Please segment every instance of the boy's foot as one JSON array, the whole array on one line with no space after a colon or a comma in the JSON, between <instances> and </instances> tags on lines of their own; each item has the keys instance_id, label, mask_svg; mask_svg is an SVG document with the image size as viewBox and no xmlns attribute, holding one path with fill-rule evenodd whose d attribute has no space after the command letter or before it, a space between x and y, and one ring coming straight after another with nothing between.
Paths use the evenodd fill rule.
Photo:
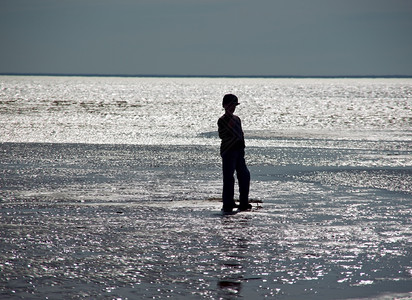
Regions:
<instances>
[{"instance_id":1,"label":"boy's foot","mask_svg":"<svg viewBox=\"0 0 412 300\"><path fill-rule=\"evenodd\" d=\"M222 209L222 211L227 212L232 212L233 208L239 208L239 205L238 205L234 203L233 205L227 206L224 205Z\"/></svg>"},{"instance_id":2,"label":"boy's foot","mask_svg":"<svg viewBox=\"0 0 412 300\"><path fill-rule=\"evenodd\" d=\"M238 210L240 211L244 211L252 209L252 205L250 204L245 205L239 206Z\"/></svg>"}]
</instances>

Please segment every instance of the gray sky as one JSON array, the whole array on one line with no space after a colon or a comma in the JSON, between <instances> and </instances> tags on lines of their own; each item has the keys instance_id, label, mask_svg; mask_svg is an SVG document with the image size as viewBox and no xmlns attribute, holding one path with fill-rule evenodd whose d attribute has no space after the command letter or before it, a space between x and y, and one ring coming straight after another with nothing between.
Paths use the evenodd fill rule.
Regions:
<instances>
[{"instance_id":1,"label":"gray sky","mask_svg":"<svg viewBox=\"0 0 412 300\"><path fill-rule=\"evenodd\" d=\"M157 75L365 75L412 75L412 0L147 0L0 0L0 73L140 74Z\"/></svg>"}]
</instances>

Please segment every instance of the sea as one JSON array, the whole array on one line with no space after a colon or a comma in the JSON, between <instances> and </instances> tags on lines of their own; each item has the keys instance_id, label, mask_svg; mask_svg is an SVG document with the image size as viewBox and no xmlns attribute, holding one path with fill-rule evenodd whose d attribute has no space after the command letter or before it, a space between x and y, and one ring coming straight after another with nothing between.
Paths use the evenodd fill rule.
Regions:
<instances>
[{"instance_id":1,"label":"sea","mask_svg":"<svg viewBox=\"0 0 412 300\"><path fill-rule=\"evenodd\" d=\"M273 78L42 76L0 76L0 299L365 299L412 299L412 78ZM221 199L222 181L217 120L223 114L222 99L227 92L237 95L240 103L235 113L241 118L246 141L246 162L251 173L250 211L223 215Z\"/></svg>"}]
</instances>

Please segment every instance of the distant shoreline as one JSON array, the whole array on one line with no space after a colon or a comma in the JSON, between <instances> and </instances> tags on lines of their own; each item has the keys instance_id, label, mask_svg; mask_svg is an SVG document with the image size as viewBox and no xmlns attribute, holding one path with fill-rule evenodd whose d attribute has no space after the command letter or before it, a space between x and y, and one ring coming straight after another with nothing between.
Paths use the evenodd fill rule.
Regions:
<instances>
[{"instance_id":1,"label":"distant shoreline","mask_svg":"<svg viewBox=\"0 0 412 300\"><path fill-rule=\"evenodd\" d=\"M269 78L279 79L286 78L295 78L299 79L310 78L328 79L339 78L406 78L412 78L412 75L189 75L145 74L137 74L133 75L127 74L88 74L44 73L0 73L0 76L41 76L48 77L46 76L65 77L122 77L137 78L141 77L148 78Z\"/></svg>"}]
</instances>

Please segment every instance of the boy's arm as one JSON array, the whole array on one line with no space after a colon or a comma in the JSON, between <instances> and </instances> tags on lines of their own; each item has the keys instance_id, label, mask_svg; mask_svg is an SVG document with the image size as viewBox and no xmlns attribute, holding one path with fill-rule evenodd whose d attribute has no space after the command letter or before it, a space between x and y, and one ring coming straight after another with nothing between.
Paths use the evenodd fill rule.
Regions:
<instances>
[{"instance_id":1,"label":"boy's arm","mask_svg":"<svg viewBox=\"0 0 412 300\"><path fill-rule=\"evenodd\" d=\"M225 130L224 131L223 120L221 119L219 119L217 123L218 125L218 130L219 136L222 140L224 138L225 134L224 132Z\"/></svg>"},{"instance_id":2,"label":"boy's arm","mask_svg":"<svg viewBox=\"0 0 412 300\"><path fill-rule=\"evenodd\" d=\"M221 118L221 119L218 120L218 129L219 137L222 139L226 139L224 140L231 139L233 136L233 130L231 127L231 126L230 122L225 122L225 120Z\"/></svg>"}]
</instances>

